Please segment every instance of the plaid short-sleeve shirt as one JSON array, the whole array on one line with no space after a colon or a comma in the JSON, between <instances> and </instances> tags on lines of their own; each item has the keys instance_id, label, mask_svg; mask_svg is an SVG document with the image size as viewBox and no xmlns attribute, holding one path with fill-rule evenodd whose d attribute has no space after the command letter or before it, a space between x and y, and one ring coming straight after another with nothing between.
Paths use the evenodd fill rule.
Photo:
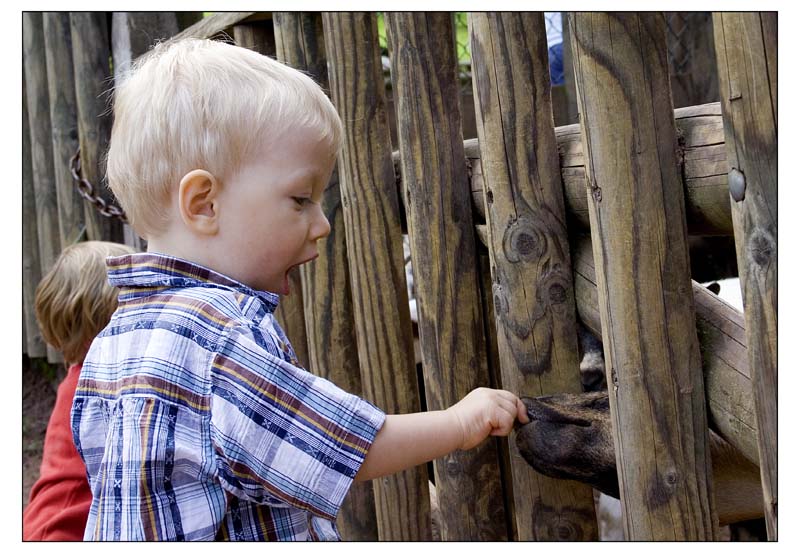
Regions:
<instances>
[{"instance_id":1,"label":"plaid short-sleeve shirt","mask_svg":"<svg viewBox=\"0 0 800 553\"><path fill-rule=\"evenodd\" d=\"M85 462L93 497L85 534L85 540L282 540L339 539L334 518L385 416L377 407L300 368L284 333L273 317L278 295L255 291L218 273L180 259L150 253L108 258L109 282L120 288L119 306L107 327L100 333L87 354L74 399L71 421L77 449Z\"/></svg>"}]
</instances>

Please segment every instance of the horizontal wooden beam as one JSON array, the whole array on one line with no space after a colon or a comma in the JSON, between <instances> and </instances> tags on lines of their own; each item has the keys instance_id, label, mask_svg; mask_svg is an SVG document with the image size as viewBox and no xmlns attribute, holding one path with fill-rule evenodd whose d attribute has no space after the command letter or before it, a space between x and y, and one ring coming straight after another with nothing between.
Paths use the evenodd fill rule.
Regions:
<instances>
[{"instance_id":1,"label":"horizontal wooden beam","mask_svg":"<svg viewBox=\"0 0 800 553\"><path fill-rule=\"evenodd\" d=\"M683 168L681 174L683 181L688 231L690 235L729 236L733 233L727 178L728 167L725 149L724 133L719 102L675 109L676 124ZM559 154L566 212L571 229L589 231L589 222L583 151L578 124L555 127ZM465 153L471 168L471 188L473 203L473 216L477 224L485 221L483 178L478 139L469 139L464 142ZM394 151L395 173L400 187L399 153Z\"/></svg>"},{"instance_id":2,"label":"horizontal wooden beam","mask_svg":"<svg viewBox=\"0 0 800 553\"><path fill-rule=\"evenodd\" d=\"M257 12L219 12L204 18L195 24L174 36L170 41L177 40L184 38L210 38L236 24L245 21Z\"/></svg>"},{"instance_id":3,"label":"horizontal wooden beam","mask_svg":"<svg viewBox=\"0 0 800 553\"><path fill-rule=\"evenodd\" d=\"M759 463L754 402L747 353L743 314L697 282L691 281L695 304L696 325L701 353L710 426L754 464ZM571 250L576 306L580 319L589 330L599 338L602 334L598 304L597 288L591 242L587 235L572 237ZM480 241L486 244L486 225L475 225L476 233Z\"/></svg>"},{"instance_id":4,"label":"horizontal wooden beam","mask_svg":"<svg viewBox=\"0 0 800 553\"><path fill-rule=\"evenodd\" d=\"M232 37L232 27L237 24L246 23L271 19L271 12L219 12L206 17L175 35L164 43L167 44L177 40L188 38L211 38L220 33L226 32Z\"/></svg>"}]
</instances>

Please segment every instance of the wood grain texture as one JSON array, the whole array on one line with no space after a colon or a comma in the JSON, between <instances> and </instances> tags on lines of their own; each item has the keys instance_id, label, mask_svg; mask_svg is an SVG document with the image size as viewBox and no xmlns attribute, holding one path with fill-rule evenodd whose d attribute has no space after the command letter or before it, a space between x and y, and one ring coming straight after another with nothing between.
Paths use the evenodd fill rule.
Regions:
<instances>
[{"instance_id":1,"label":"wood grain texture","mask_svg":"<svg viewBox=\"0 0 800 553\"><path fill-rule=\"evenodd\" d=\"M51 127L54 170L54 184L56 192L58 209L58 223L61 249L77 241L85 235L85 218L84 201L77 191L70 170L70 160L78 148L77 106L72 58L72 46L69 16L68 12L45 12L43 16L43 22Z\"/></svg>"},{"instance_id":2,"label":"wood grain texture","mask_svg":"<svg viewBox=\"0 0 800 553\"><path fill-rule=\"evenodd\" d=\"M22 275L23 319L22 324L25 331L25 347L23 351L31 358L38 358L47 356L46 347L40 332L35 316L34 307L35 289L41 278L41 271L39 257L38 236L35 194L33 182L32 158L27 95L25 75L23 71L22 102L23 113L22 118Z\"/></svg>"},{"instance_id":3,"label":"wood grain texture","mask_svg":"<svg viewBox=\"0 0 800 553\"><path fill-rule=\"evenodd\" d=\"M481 236L476 224L475 229L475 241L481 245L476 247L480 276L479 280L487 357L491 386L495 388L504 388L502 378L497 341L497 335L494 312L491 273L491 263L486 247L486 235ZM507 437L501 439L498 448L500 454L501 478L509 541L519 541L519 535L516 525L515 507L509 441ZM481 227L485 230L485 224Z\"/></svg>"},{"instance_id":4,"label":"wood grain texture","mask_svg":"<svg viewBox=\"0 0 800 553\"><path fill-rule=\"evenodd\" d=\"M702 364L708 409L709 425L753 463L758 464L755 413L745 337L744 319L742 313L693 280L692 287L695 307L696 327L702 358ZM603 336L598 302L597 281L594 264L591 239L586 235L572 239L572 253L577 311L582 322L597 337Z\"/></svg>"},{"instance_id":5,"label":"wood grain texture","mask_svg":"<svg viewBox=\"0 0 800 553\"><path fill-rule=\"evenodd\" d=\"M666 12L665 17L673 30L667 33L670 67L670 81L674 106L679 107L696 105L719 101L719 93L717 69L714 51L712 17L710 12Z\"/></svg>"},{"instance_id":6,"label":"wood grain texture","mask_svg":"<svg viewBox=\"0 0 800 553\"><path fill-rule=\"evenodd\" d=\"M282 297L275 315L290 341L301 364L305 367L309 367L309 349L305 318L304 293L301 273L305 267L291 271L289 275L290 294ZM262 21L255 23L241 23L234 26L234 38L237 45L256 51L263 55L276 56L276 40L271 21Z\"/></svg>"},{"instance_id":7,"label":"wood grain texture","mask_svg":"<svg viewBox=\"0 0 800 553\"><path fill-rule=\"evenodd\" d=\"M319 243L319 258L300 268L310 371L330 380L345 390L359 395L363 394L353 318L353 310L338 170L334 170L331 180L323 193L322 208L331 226L331 233ZM327 91L328 87L327 61L322 28L322 18L319 13L275 12L273 18L277 59L307 73ZM336 524L344 541L377 541L378 534L373 487L372 482L354 482L340 510Z\"/></svg>"},{"instance_id":8,"label":"wood grain texture","mask_svg":"<svg viewBox=\"0 0 800 553\"><path fill-rule=\"evenodd\" d=\"M257 12L217 12L201 19L200 21L178 33L169 41L187 38L213 38L217 35L224 32L232 26L245 21Z\"/></svg>"},{"instance_id":9,"label":"wood grain texture","mask_svg":"<svg viewBox=\"0 0 800 553\"><path fill-rule=\"evenodd\" d=\"M572 278L559 164L551 104L546 33L542 13L473 14L469 14L476 118L481 154L493 291L501 371L504 387L519 395L538 396L562 392L580 393L581 389ZM596 540L598 536L591 487L576 482L558 481L533 472L510 441L516 519L520 540Z\"/></svg>"},{"instance_id":10,"label":"wood grain texture","mask_svg":"<svg viewBox=\"0 0 800 553\"><path fill-rule=\"evenodd\" d=\"M722 120L719 103L675 109L675 120L681 165L681 177L684 190L689 235L720 236L733 234L733 230L727 180L728 171ZM589 203L585 190L585 162L579 124L555 127L568 227L578 232L589 230ZM483 174L480 157L480 148L477 140L465 140L465 152L472 169L471 187L476 220L485 221L484 193L482 180Z\"/></svg>"},{"instance_id":11,"label":"wood grain texture","mask_svg":"<svg viewBox=\"0 0 800 553\"><path fill-rule=\"evenodd\" d=\"M708 409L709 425L753 463L759 464L755 411L747 351L743 314L698 283L693 281L692 288L695 303L696 325L702 358L702 366ZM571 235L571 248L576 307L581 322L598 338L602 337L601 319L598 302L597 279L595 271L591 239L588 235ZM482 244L486 245L488 238L485 225L476 225L475 230ZM488 279L488 266L483 269Z\"/></svg>"},{"instance_id":12,"label":"wood grain texture","mask_svg":"<svg viewBox=\"0 0 800 553\"><path fill-rule=\"evenodd\" d=\"M625 533L628 540L714 540L719 533L712 489L705 397L690 278L684 197L681 183L675 125L669 85L664 18L662 13L575 13L570 24L586 166L586 180L604 346Z\"/></svg>"},{"instance_id":13,"label":"wood grain texture","mask_svg":"<svg viewBox=\"0 0 800 553\"><path fill-rule=\"evenodd\" d=\"M464 156L459 105L459 86L455 53L452 17L450 13L393 12L385 15L387 38L391 55L393 89L397 114L397 128L417 304L418 323L427 405L430 410L445 409L456 403L475 388L490 385L480 296L468 181ZM496 439L488 439L472 450L455 452L434 461L443 541L495 541L508 539Z\"/></svg>"},{"instance_id":14,"label":"wood grain texture","mask_svg":"<svg viewBox=\"0 0 800 553\"><path fill-rule=\"evenodd\" d=\"M344 124L344 142L338 165L348 254L355 326L363 390L366 398L388 413L394 414L420 411L419 394L414 360L412 331L404 273L399 207L391 156L391 144L385 110L384 86L379 55L376 16L370 13L323 13L323 21L332 97ZM429 540L431 536L430 506L426 467L420 466L374 481L379 540L400 541Z\"/></svg>"},{"instance_id":15,"label":"wood grain texture","mask_svg":"<svg viewBox=\"0 0 800 553\"><path fill-rule=\"evenodd\" d=\"M105 154L108 148L112 122L108 93L110 88L111 69L109 63L111 54L107 21L105 12L71 12L70 17L73 52L73 64L78 112L78 134L81 152L81 164L83 176L93 184L97 193L108 203L117 203L112 194L105 185ZM90 203L84 202L88 239L124 243L124 235L121 221L102 216Z\"/></svg>"},{"instance_id":16,"label":"wood grain texture","mask_svg":"<svg viewBox=\"0 0 800 553\"><path fill-rule=\"evenodd\" d=\"M777 279L778 275L777 182L778 121L777 116L777 12L750 12L746 13L714 13L714 34L723 118L725 122L726 147L729 168L743 174L746 186L743 200L731 202L739 272L745 311L748 349L759 433L759 445L768 539L777 540L778 489L777 484Z\"/></svg>"},{"instance_id":17,"label":"wood grain texture","mask_svg":"<svg viewBox=\"0 0 800 553\"><path fill-rule=\"evenodd\" d=\"M115 87L119 86L126 76L131 67L132 61L148 51L158 42L174 36L179 30L178 14L174 12L111 12L111 44ZM145 251L147 242L136 234L131 225L123 223L124 242L138 251ZM191 17L192 12L184 12L187 17Z\"/></svg>"},{"instance_id":18,"label":"wood grain texture","mask_svg":"<svg viewBox=\"0 0 800 553\"><path fill-rule=\"evenodd\" d=\"M41 270L40 277L52 267L61 249L58 218L58 205L54 173L51 125L42 14L29 12L24 12L23 17L23 70L25 75L30 136L30 148L37 231L39 262ZM60 353L47 344L47 358L50 363L57 363L62 359ZM38 285L38 280L32 283L34 287Z\"/></svg>"},{"instance_id":19,"label":"wood grain texture","mask_svg":"<svg viewBox=\"0 0 800 553\"><path fill-rule=\"evenodd\" d=\"M58 225L58 211L53 162L52 139L42 14L26 12L23 16L23 53L29 123L33 184L35 193L40 262L43 274L52 266L60 250L60 239Z\"/></svg>"},{"instance_id":20,"label":"wood grain texture","mask_svg":"<svg viewBox=\"0 0 800 553\"><path fill-rule=\"evenodd\" d=\"M240 23L233 26L233 37L237 45L253 50L263 55L275 57L276 51L275 35L273 29L272 21L264 21L252 23Z\"/></svg>"}]
</instances>

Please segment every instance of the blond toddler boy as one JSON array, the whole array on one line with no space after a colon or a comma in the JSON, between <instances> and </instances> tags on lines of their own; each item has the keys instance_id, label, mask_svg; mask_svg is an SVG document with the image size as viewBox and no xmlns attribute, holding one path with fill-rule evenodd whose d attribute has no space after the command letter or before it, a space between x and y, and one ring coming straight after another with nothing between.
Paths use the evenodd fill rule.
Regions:
<instances>
[{"instance_id":1,"label":"blond toddler boy","mask_svg":"<svg viewBox=\"0 0 800 553\"><path fill-rule=\"evenodd\" d=\"M368 402L301 368L274 314L280 294L289 294L288 271L317 257L317 242L331 231L319 204L341 144L342 126L334 107L312 79L265 56L227 44L203 40L187 40L156 46L115 91L114 124L108 156L108 181L138 233L148 240L148 252L109 259L109 282L119 287L120 307L92 345L84 364L71 415L77 446L87 466L93 497L85 536L86 540L338 540L334 519L353 480L365 480L391 474L458 450L472 448L490 435L508 435L516 419L527 422L524 405L513 393L479 388L447 410L389 416Z\"/></svg>"}]
</instances>

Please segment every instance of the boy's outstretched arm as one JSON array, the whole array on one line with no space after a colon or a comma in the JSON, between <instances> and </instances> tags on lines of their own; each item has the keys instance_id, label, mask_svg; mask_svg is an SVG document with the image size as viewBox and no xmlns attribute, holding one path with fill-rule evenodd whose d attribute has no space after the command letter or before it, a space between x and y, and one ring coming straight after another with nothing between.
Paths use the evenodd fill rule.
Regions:
<instances>
[{"instance_id":1,"label":"boy's outstretched arm","mask_svg":"<svg viewBox=\"0 0 800 553\"><path fill-rule=\"evenodd\" d=\"M357 481L369 480L395 473L443 456L459 449L467 450L479 444L488 436L505 436L509 434L517 418L523 423L529 422L524 404L512 392L485 388L477 388L447 410L397 415L387 415L384 424L377 434L355 479Z\"/></svg>"}]
</instances>

